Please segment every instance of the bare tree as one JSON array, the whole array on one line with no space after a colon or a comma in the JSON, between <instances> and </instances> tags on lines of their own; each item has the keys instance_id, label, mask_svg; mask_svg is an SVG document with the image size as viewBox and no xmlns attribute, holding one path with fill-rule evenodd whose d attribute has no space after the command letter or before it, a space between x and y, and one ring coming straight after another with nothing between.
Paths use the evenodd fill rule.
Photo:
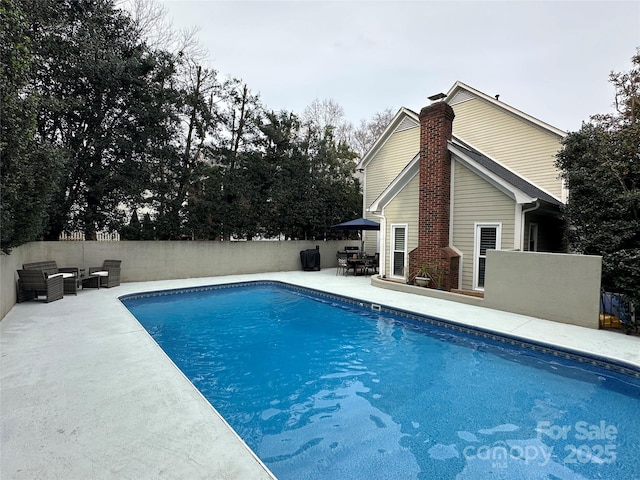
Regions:
<instances>
[{"instance_id":1,"label":"bare tree","mask_svg":"<svg viewBox=\"0 0 640 480\"><path fill-rule=\"evenodd\" d=\"M313 125L320 132L321 136L325 136L327 127L331 127L335 141L345 143L361 158L365 155L392 120L395 114L391 107L376 113L368 120L362 119L357 129L345 119L344 109L333 99L317 99L305 108L302 118L304 123Z\"/></svg>"},{"instance_id":2,"label":"bare tree","mask_svg":"<svg viewBox=\"0 0 640 480\"><path fill-rule=\"evenodd\" d=\"M207 58L208 53L198 41L197 36L199 29L195 26L188 29L176 30L168 17L166 8L156 0L119 0L117 4L119 8L128 12L135 25L136 31L140 38L145 40L148 46L157 50L164 50L180 57L186 57L199 65Z\"/></svg>"},{"instance_id":3,"label":"bare tree","mask_svg":"<svg viewBox=\"0 0 640 480\"><path fill-rule=\"evenodd\" d=\"M332 99L315 99L310 105L305 108L303 115L303 120L313 122L321 128L324 129L324 127L331 126L335 127L340 123L344 123L344 108Z\"/></svg>"},{"instance_id":4,"label":"bare tree","mask_svg":"<svg viewBox=\"0 0 640 480\"><path fill-rule=\"evenodd\" d=\"M333 133L333 137L339 142L350 144L353 127L350 122L346 121L343 107L332 99L315 99L310 105L305 108L302 117L303 122L315 126L323 138L326 134L327 128L331 128Z\"/></svg>"},{"instance_id":5,"label":"bare tree","mask_svg":"<svg viewBox=\"0 0 640 480\"><path fill-rule=\"evenodd\" d=\"M389 124L395 115L392 109L388 108L383 111L375 113L370 120L366 120L362 119L358 128L354 130L351 141L351 147L361 158L365 155Z\"/></svg>"}]
</instances>

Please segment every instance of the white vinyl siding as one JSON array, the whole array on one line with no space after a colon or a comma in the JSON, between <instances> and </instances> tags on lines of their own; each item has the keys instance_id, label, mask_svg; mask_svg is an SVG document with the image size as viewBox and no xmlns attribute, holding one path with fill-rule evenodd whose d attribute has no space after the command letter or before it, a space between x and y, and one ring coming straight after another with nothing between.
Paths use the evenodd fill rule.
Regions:
<instances>
[{"instance_id":1,"label":"white vinyl siding","mask_svg":"<svg viewBox=\"0 0 640 480\"><path fill-rule=\"evenodd\" d=\"M554 165L555 157L561 146L561 138L557 135L512 114L480 98L476 98L453 105L455 119L453 125L453 135L477 149L556 197L562 198L562 182Z\"/></svg>"},{"instance_id":2,"label":"white vinyl siding","mask_svg":"<svg viewBox=\"0 0 640 480\"><path fill-rule=\"evenodd\" d=\"M407 226L407 252L409 252L417 247L418 241L417 235L418 227L418 200L419 196L418 185L418 175L407 184L407 185L389 204L385 209L384 213L387 220L388 228L386 234L387 236L385 242L387 246L393 246L393 239L391 227L392 224L401 224ZM386 256L386 272L392 272L392 257Z\"/></svg>"},{"instance_id":3,"label":"white vinyl siding","mask_svg":"<svg viewBox=\"0 0 640 480\"><path fill-rule=\"evenodd\" d=\"M363 231L365 241L364 242L364 251L369 254L370 253L379 253L380 243L380 232L373 230ZM372 218L373 221L379 222L379 218Z\"/></svg>"},{"instance_id":4,"label":"white vinyl siding","mask_svg":"<svg viewBox=\"0 0 640 480\"><path fill-rule=\"evenodd\" d=\"M473 268L475 229L475 223L498 223L502 224L501 233L501 248L508 249L520 248L514 245L515 219L515 201L475 174L458 162L454 162L454 180L453 199L454 203L452 241L454 246L462 252L462 289L473 290Z\"/></svg>"},{"instance_id":5,"label":"white vinyl siding","mask_svg":"<svg viewBox=\"0 0 640 480\"><path fill-rule=\"evenodd\" d=\"M417 154L419 150L419 140L420 128L418 126L407 129L393 133L367 166L366 173L366 181L364 205L366 210Z\"/></svg>"}]
</instances>

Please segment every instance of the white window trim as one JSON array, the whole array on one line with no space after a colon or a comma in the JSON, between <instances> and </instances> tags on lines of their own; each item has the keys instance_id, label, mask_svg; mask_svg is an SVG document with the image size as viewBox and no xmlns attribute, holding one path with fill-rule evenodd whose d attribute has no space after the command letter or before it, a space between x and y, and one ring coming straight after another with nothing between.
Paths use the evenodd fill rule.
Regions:
<instances>
[{"instance_id":1,"label":"white window trim","mask_svg":"<svg viewBox=\"0 0 640 480\"><path fill-rule=\"evenodd\" d=\"M496 229L496 246L495 250L501 250L502 222L474 222L474 239L473 262L473 290L484 291L484 287L479 287L478 284L480 241L479 232L480 228L492 227Z\"/></svg>"},{"instance_id":2,"label":"white window trim","mask_svg":"<svg viewBox=\"0 0 640 480\"><path fill-rule=\"evenodd\" d=\"M524 224L523 226L524 218L522 204L516 203L515 206L514 231L514 238L513 249L522 251L524 248L524 241L523 237L524 233Z\"/></svg>"},{"instance_id":3,"label":"white window trim","mask_svg":"<svg viewBox=\"0 0 640 480\"><path fill-rule=\"evenodd\" d=\"M402 279L406 279L406 272L408 261L408 224L390 224L389 265L389 277L392 278ZM404 251L404 255L403 262L404 266L402 276L394 275L393 270L394 251L395 241L395 230L398 228L405 228Z\"/></svg>"}]
</instances>

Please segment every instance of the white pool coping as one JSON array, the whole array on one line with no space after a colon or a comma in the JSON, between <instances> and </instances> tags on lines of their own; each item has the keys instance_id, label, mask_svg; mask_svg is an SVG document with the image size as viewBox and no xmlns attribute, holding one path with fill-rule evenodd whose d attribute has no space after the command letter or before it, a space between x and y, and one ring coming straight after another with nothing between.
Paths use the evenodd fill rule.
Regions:
<instances>
[{"instance_id":1,"label":"white pool coping","mask_svg":"<svg viewBox=\"0 0 640 480\"><path fill-rule=\"evenodd\" d=\"M274 280L325 291L459 322L640 366L640 338L611 331L596 330L373 287L369 277L337 276L332 268L317 272L285 272L149 282L126 283L114 288L87 289L48 304L40 301L31 301L16 305L0 323L0 420L1 424L0 475L1 479L103 479L271 479L272 475L176 367L120 302L117 297L130 293L254 280Z\"/></svg>"}]
</instances>

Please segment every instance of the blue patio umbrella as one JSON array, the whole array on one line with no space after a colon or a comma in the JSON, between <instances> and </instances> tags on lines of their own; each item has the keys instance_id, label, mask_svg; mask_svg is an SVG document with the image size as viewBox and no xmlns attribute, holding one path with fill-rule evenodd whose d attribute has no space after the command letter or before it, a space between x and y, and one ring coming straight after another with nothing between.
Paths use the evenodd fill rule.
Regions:
<instances>
[{"instance_id":1,"label":"blue patio umbrella","mask_svg":"<svg viewBox=\"0 0 640 480\"><path fill-rule=\"evenodd\" d=\"M331 228L346 230L356 230L360 231L360 235L362 247L361 250L365 249L364 248L364 242L363 235L362 231L367 230L380 230L380 223L361 217L356 219L334 225Z\"/></svg>"}]
</instances>

